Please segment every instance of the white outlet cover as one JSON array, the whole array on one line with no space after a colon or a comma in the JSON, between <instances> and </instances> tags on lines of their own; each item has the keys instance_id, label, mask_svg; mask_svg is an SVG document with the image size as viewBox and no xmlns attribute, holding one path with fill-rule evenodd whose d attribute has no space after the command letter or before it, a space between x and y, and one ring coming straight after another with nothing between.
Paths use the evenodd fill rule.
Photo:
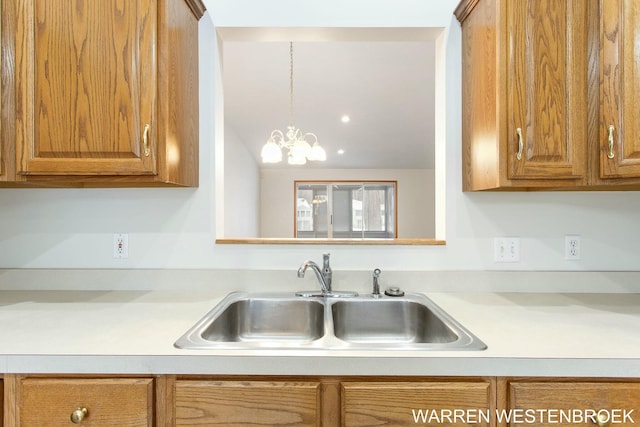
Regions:
<instances>
[{"instance_id":1,"label":"white outlet cover","mask_svg":"<svg viewBox=\"0 0 640 427\"><path fill-rule=\"evenodd\" d=\"M117 233L113 235L113 259L128 259L128 234Z\"/></svg>"},{"instance_id":2,"label":"white outlet cover","mask_svg":"<svg viewBox=\"0 0 640 427\"><path fill-rule=\"evenodd\" d=\"M581 256L580 237L579 235L565 235L565 260L579 260Z\"/></svg>"}]
</instances>

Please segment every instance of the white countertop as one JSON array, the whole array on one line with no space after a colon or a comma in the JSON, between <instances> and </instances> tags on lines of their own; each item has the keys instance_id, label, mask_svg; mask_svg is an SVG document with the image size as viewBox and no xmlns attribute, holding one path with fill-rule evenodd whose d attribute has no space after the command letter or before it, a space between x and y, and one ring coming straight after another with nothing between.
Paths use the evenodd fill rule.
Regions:
<instances>
[{"instance_id":1,"label":"white countertop","mask_svg":"<svg viewBox=\"0 0 640 427\"><path fill-rule=\"evenodd\" d=\"M263 350L230 350L208 351L175 349L172 343L224 297L227 292L113 291L0 291L0 373L237 374L340 375L555 376L640 377L640 294L472 293L430 293L426 295L488 345L485 351L433 351Z\"/></svg>"}]
</instances>

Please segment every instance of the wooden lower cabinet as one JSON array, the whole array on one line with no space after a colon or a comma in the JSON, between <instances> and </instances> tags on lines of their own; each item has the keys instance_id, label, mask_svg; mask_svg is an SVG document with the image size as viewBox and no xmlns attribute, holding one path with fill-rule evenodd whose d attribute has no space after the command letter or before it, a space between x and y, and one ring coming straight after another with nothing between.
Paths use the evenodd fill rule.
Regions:
<instances>
[{"instance_id":1,"label":"wooden lower cabinet","mask_svg":"<svg viewBox=\"0 0 640 427\"><path fill-rule=\"evenodd\" d=\"M627 426L640 422L640 382L622 381L597 381L593 380L577 381L573 379L532 380L526 379L517 381L510 381L506 388L506 401L512 415L511 424L525 424L564 426L585 425L612 426L616 425Z\"/></svg>"},{"instance_id":2,"label":"wooden lower cabinet","mask_svg":"<svg viewBox=\"0 0 640 427\"><path fill-rule=\"evenodd\" d=\"M452 423L454 409L461 409L495 411L495 379L454 379L374 377L326 377L314 378L306 377L290 378L284 377L262 378L258 377L211 379L205 378L174 378L165 381L158 394L167 407L166 419L158 419L158 425L169 426L296 426L351 427L384 425L397 427L424 424L421 417L426 409L435 410L440 415L452 410L450 419L441 419L437 424L450 425L462 425L461 418ZM476 425L490 425L482 422Z\"/></svg>"},{"instance_id":3,"label":"wooden lower cabinet","mask_svg":"<svg viewBox=\"0 0 640 427\"><path fill-rule=\"evenodd\" d=\"M319 426L321 417L321 390L320 383L316 381L297 381L293 380L273 381L238 380L220 381L192 380L179 380L174 383L174 426L183 426Z\"/></svg>"},{"instance_id":4,"label":"wooden lower cabinet","mask_svg":"<svg viewBox=\"0 0 640 427\"><path fill-rule=\"evenodd\" d=\"M74 425L71 419L74 413L84 419L75 425L132 427L137 426L295 426L340 427L389 426L399 427L420 425L457 426L518 427L522 425L565 427L580 425L587 427L629 427L640 422L640 378L619 379L466 377L408 377L222 376L191 376L159 375L152 378L36 376L7 374L0 378L0 402L4 400L4 410L0 404L0 427L11 427L34 426L40 427Z\"/></svg>"},{"instance_id":5,"label":"wooden lower cabinet","mask_svg":"<svg viewBox=\"0 0 640 427\"><path fill-rule=\"evenodd\" d=\"M480 415L495 412L495 388L492 380L470 381L456 381L427 380L423 381L343 382L341 397L342 426L356 427L363 426L413 426L418 424L457 425L474 424L480 426L488 426L489 422Z\"/></svg>"},{"instance_id":6,"label":"wooden lower cabinet","mask_svg":"<svg viewBox=\"0 0 640 427\"><path fill-rule=\"evenodd\" d=\"M87 427L95 426L150 427L154 425L154 380L149 378L93 378L27 377L20 376L12 378L13 396L7 396L7 412L12 415L6 418L6 427L22 426L55 427L75 424Z\"/></svg>"}]
</instances>

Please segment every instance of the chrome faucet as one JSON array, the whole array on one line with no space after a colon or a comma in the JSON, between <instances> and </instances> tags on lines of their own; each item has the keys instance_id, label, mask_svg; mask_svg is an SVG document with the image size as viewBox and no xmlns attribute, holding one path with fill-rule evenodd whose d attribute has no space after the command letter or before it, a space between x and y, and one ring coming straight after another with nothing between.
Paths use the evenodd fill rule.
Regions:
<instances>
[{"instance_id":1,"label":"chrome faucet","mask_svg":"<svg viewBox=\"0 0 640 427\"><path fill-rule=\"evenodd\" d=\"M307 297L333 297L337 298L344 297L354 297L358 295L357 292L349 291L338 291L334 292L332 289L332 270L330 266L330 254L326 252L323 256L323 265L322 269L318 264L310 260L303 262L299 268L297 274L298 278L304 278L306 270L310 268L313 270L321 286L321 291L300 291L296 292L296 296Z\"/></svg>"},{"instance_id":2,"label":"chrome faucet","mask_svg":"<svg viewBox=\"0 0 640 427\"><path fill-rule=\"evenodd\" d=\"M299 268L297 274L298 278L304 278L307 268L311 268L314 272L321 286L322 294L332 294L332 271L329 262L330 253L324 253L323 256L323 266L322 271L316 263L310 260L305 261Z\"/></svg>"},{"instance_id":3,"label":"chrome faucet","mask_svg":"<svg viewBox=\"0 0 640 427\"><path fill-rule=\"evenodd\" d=\"M380 273L381 275L381 270L377 268L373 270L373 287L372 296L375 298L379 298L381 297L379 284Z\"/></svg>"}]
</instances>

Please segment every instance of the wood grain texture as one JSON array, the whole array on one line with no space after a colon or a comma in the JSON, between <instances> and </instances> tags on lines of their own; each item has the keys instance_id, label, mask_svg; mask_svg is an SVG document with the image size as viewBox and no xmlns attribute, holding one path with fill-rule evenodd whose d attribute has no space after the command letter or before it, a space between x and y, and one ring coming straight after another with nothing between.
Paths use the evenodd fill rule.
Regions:
<instances>
[{"instance_id":1,"label":"wood grain texture","mask_svg":"<svg viewBox=\"0 0 640 427\"><path fill-rule=\"evenodd\" d=\"M198 22L185 2L173 0L159 0L159 18L161 23L159 27L157 49L158 47L158 151L163 154L159 158L159 169L163 181L188 186L198 186L199 172L199 121Z\"/></svg>"},{"instance_id":2,"label":"wood grain texture","mask_svg":"<svg viewBox=\"0 0 640 427\"><path fill-rule=\"evenodd\" d=\"M4 396L4 385L1 375L0 377L0 426L4 425L3 424L4 416L4 401L5 403Z\"/></svg>"},{"instance_id":3,"label":"wood grain texture","mask_svg":"<svg viewBox=\"0 0 640 427\"><path fill-rule=\"evenodd\" d=\"M481 0L461 0L460 2L454 11L454 14L460 23L463 24L468 17L479 2Z\"/></svg>"},{"instance_id":4,"label":"wood grain texture","mask_svg":"<svg viewBox=\"0 0 640 427\"><path fill-rule=\"evenodd\" d=\"M6 90L4 80L4 72L2 72L3 79L0 85L0 116L2 119L0 122L0 180L6 180L6 173L5 169L3 165L3 153L5 149L4 125L5 121L3 114L2 114L6 108L3 94L4 94ZM1 17L0 20L0 44L2 47L3 54L5 46L3 42L3 25ZM2 54L0 57L0 69L4 71L4 63L5 61ZM2 14L3 10L1 2L0 4L0 16L5 16Z\"/></svg>"},{"instance_id":5,"label":"wood grain texture","mask_svg":"<svg viewBox=\"0 0 640 427\"><path fill-rule=\"evenodd\" d=\"M600 178L640 178L640 140L638 136L640 131L640 70L640 46L636 43L640 36L640 4L634 0L600 0L601 31L600 48L601 57L600 74L600 90L601 110L599 140ZM613 158L609 159L609 126L614 126Z\"/></svg>"},{"instance_id":6,"label":"wood grain texture","mask_svg":"<svg viewBox=\"0 0 640 427\"><path fill-rule=\"evenodd\" d=\"M509 100L512 112L508 134L509 179L576 179L577 184L586 184L587 112L587 68L588 64L587 25L587 1L568 2L553 0L529 0L509 3L509 28L513 53L510 62L511 83ZM523 147L521 160L516 157L519 147L517 128L522 130Z\"/></svg>"},{"instance_id":7,"label":"wood grain texture","mask_svg":"<svg viewBox=\"0 0 640 427\"><path fill-rule=\"evenodd\" d=\"M14 81L15 61L15 21L12 19L14 6L12 2L3 1L0 5L1 12L0 19L0 42L1 48L0 65L2 77L0 89L0 183L15 181L15 85Z\"/></svg>"},{"instance_id":8,"label":"wood grain texture","mask_svg":"<svg viewBox=\"0 0 640 427\"><path fill-rule=\"evenodd\" d=\"M205 6L201 0L185 0L185 2L188 6L192 12L197 21L198 20L204 15L204 14L206 10Z\"/></svg>"},{"instance_id":9,"label":"wood grain texture","mask_svg":"<svg viewBox=\"0 0 640 427\"><path fill-rule=\"evenodd\" d=\"M468 14L462 25L462 61L464 65L462 69L462 157L463 191L469 191L499 187L500 157L499 138L500 130L498 89L504 86L498 81L503 78L499 71L499 38L501 34L498 30L498 2L494 0L484 0L474 5L473 13Z\"/></svg>"},{"instance_id":10,"label":"wood grain texture","mask_svg":"<svg viewBox=\"0 0 640 427\"><path fill-rule=\"evenodd\" d=\"M205 10L200 0L144 0L133 2L114 0L89 1L41 0L13 0L14 10L2 18L15 23L16 90L15 145L17 151L11 156L17 160L17 180L37 185L106 187L117 186L198 186L199 113L198 108L198 18ZM144 131L146 124L150 127L148 142L149 154L145 154Z\"/></svg>"},{"instance_id":11,"label":"wood grain texture","mask_svg":"<svg viewBox=\"0 0 640 427\"><path fill-rule=\"evenodd\" d=\"M63 175L154 174L155 170L154 156L144 156L142 145L143 128L145 124L154 125L155 75L155 49L156 1L122 2L115 0L69 2L64 0L18 1L17 16L17 106L18 132L16 144L20 152L19 174Z\"/></svg>"},{"instance_id":12,"label":"wood grain texture","mask_svg":"<svg viewBox=\"0 0 640 427\"><path fill-rule=\"evenodd\" d=\"M6 374L3 379L5 396L4 397L4 427L15 427L16 425L16 387L17 380L15 374Z\"/></svg>"},{"instance_id":13,"label":"wood grain texture","mask_svg":"<svg viewBox=\"0 0 640 427\"><path fill-rule=\"evenodd\" d=\"M409 382L342 382L342 425L351 427L381 425L404 426L416 425L413 410L424 409L437 410L449 410L462 409L495 411L495 390L490 381L476 382L450 382L436 381L428 382L413 381ZM439 421L437 425L465 425L458 420L454 422L444 419ZM487 426L491 424L481 421L476 424Z\"/></svg>"},{"instance_id":14,"label":"wood grain texture","mask_svg":"<svg viewBox=\"0 0 640 427\"><path fill-rule=\"evenodd\" d=\"M154 425L153 380L145 378L103 378L99 379L73 378L26 378L18 378L16 386L16 426L24 426L55 427L63 425L70 425L70 415L76 408L83 407L88 408L88 414L82 425L86 427L97 426L149 427Z\"/></svg>"},{"instance_id":15,"label":"wood grain texture","mask_svg":"<svg viewBox=\"0 0 640 427\"><path fill-rule=\"evenodd\" d=\"M462 162L464 191L495 190L567 189L586 188L589 178L587 168L588 124L587 111L589 103L588 80L588 55L594 51L587 29L590 8L597 0L569 2L553 0L480 0L476 2L465 0L457 8L466 14L462 24L462 111ZM523 130L523 161L516 161L515 154L518 149L517 127Z\"/></svg>"},{"instance_id":16,"label":"wood grain texture","mask_svg":"<svg viewBox=\"0 0 640 427\"><path fill-rule=\"evenodd\" d=\"M187 381L177 380L174 385L175 407L175 426L192 426L197 425L222 426L320 426L320 382L254 381Z\"/></svg>"},{"instance_id":17,"label":"wood grain texture","mask_svg":"<svg viewBox=\"0 0 640 427\"><path fill-rule=\"evenodd\" d=\"M598 411L602 409L608 410L617 409L633 410L635 415L640 409L640 383L608 382L520 382L510 383L508 389L508 395L509 409L562 409L566 410L575 409L583 410L588 409ZM552 425L562 427L576 425L559 419L559 422L543 423L536 422L536 425ZM627 423L622 425L632 425Z\"/></svg>"}]
</instances>

